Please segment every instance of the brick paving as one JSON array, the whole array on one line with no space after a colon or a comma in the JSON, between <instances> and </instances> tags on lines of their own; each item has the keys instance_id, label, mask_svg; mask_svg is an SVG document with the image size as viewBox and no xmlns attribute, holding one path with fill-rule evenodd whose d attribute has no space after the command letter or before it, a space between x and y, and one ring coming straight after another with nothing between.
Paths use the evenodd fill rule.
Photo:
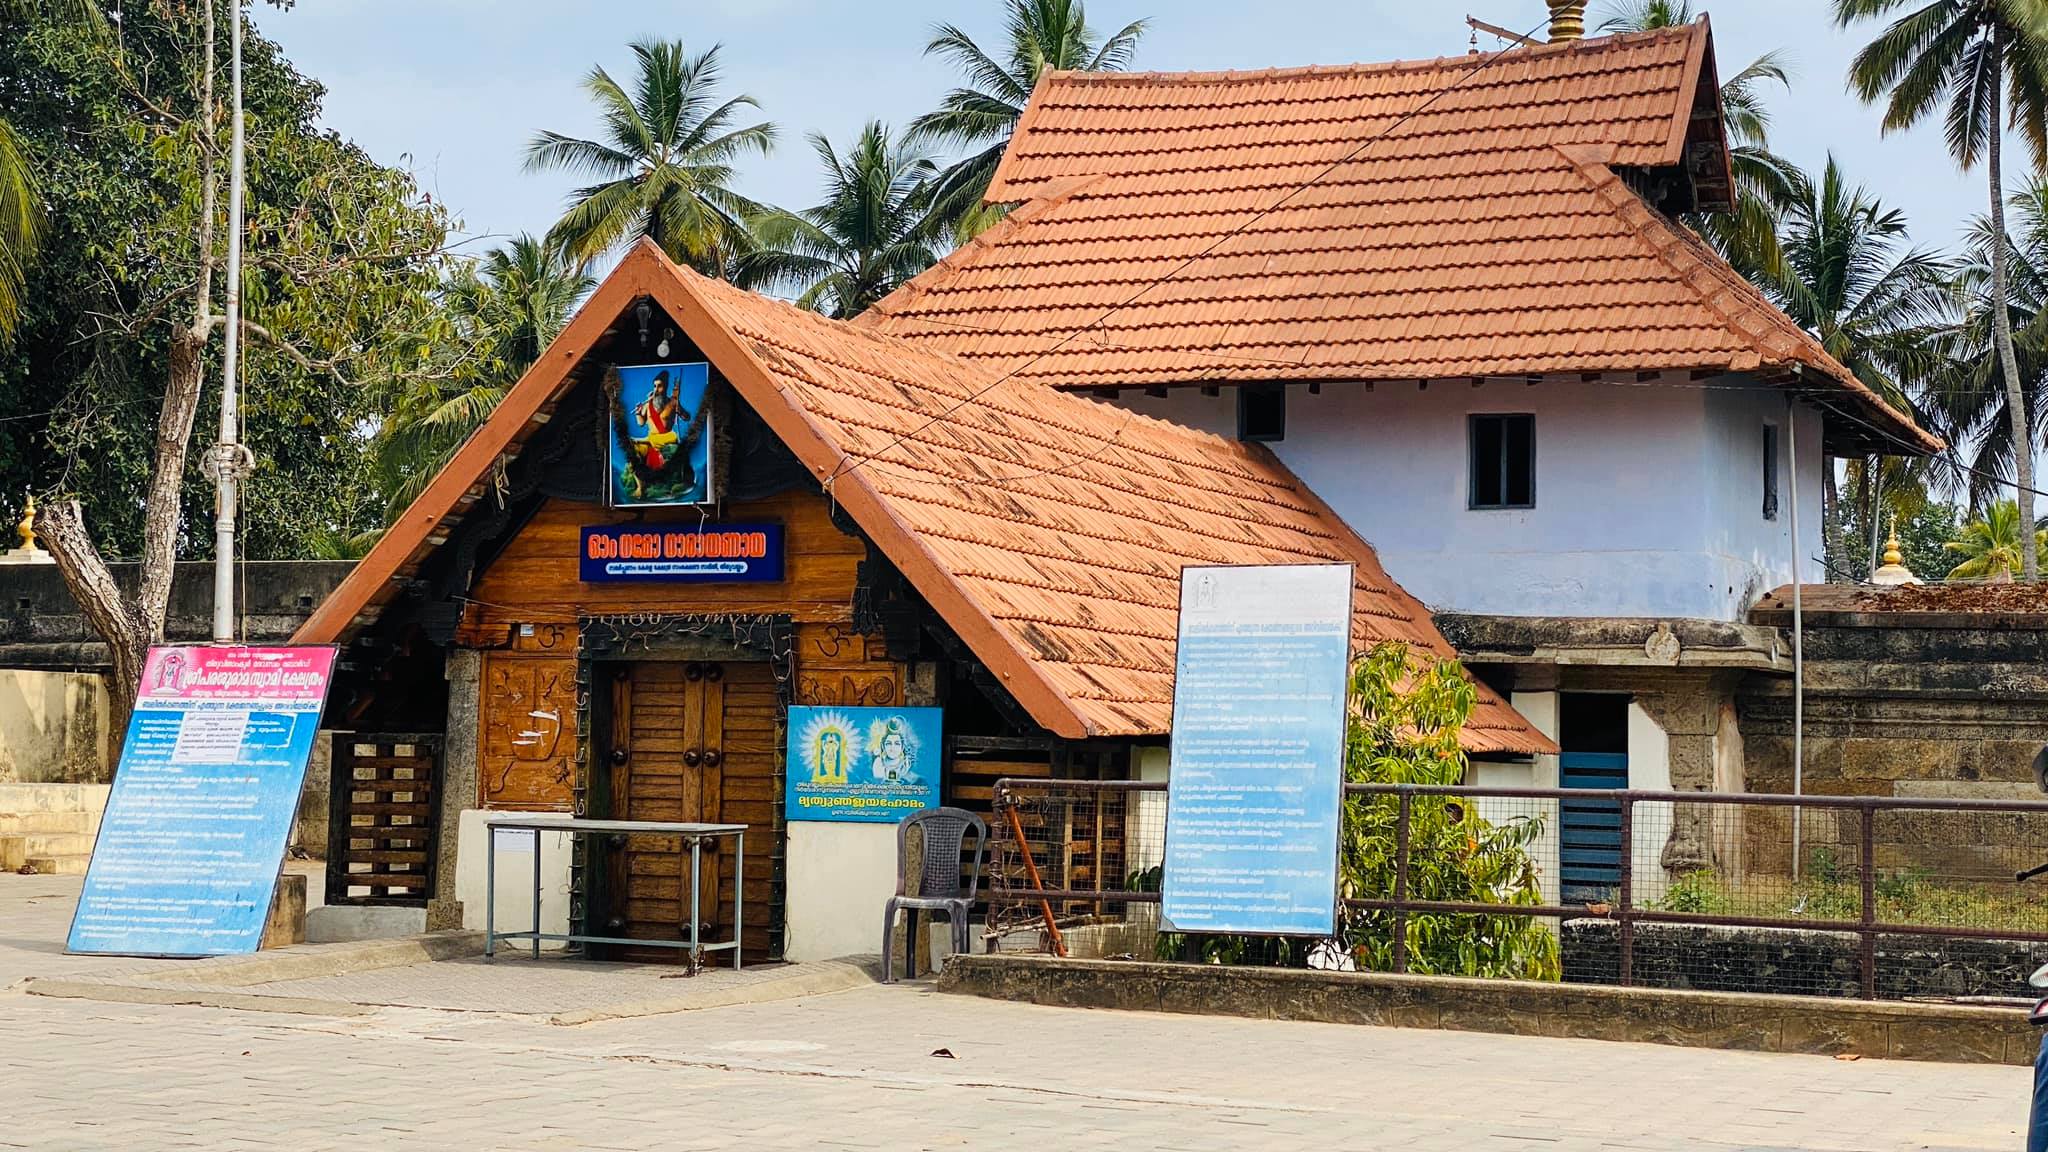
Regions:
<instances>
[{"instance_id":1,"label":"brick paving","mask_svg":"<svg viewBox=\"0 0 2048 1152\"><path fill-rule=\"evenodd\" d=\"M346 1018L52 999L0 992L0 1147L76 1149L564 1148L1177 1149L1338 1147L1404 1149L1720 1149L1955 1152L2018 1148L2029 1078L2025 1069L1771 1055L1475 1034L1046 1008L939 995L925 985L870 986L838 994L561 1028L527 1017L394 1007ZM0 964L32 969L49 955L18 948L31 918L0 889ZM456 969L447 962L386 973L402 996L406 978L444 979ZM491 969L479 979L539 979L548 965Z\"/></svg>"}]
</instances>

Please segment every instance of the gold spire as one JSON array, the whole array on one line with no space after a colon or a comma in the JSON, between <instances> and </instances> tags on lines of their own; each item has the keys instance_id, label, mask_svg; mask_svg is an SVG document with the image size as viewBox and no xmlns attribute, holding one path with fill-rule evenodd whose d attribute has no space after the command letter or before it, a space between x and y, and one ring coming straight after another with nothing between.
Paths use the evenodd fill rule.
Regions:
<instances>
[{"instance_id":1,"label":"gold spire","mask_svg":"<svg viewBox=\"0 0 2048 1152\"><path fill-rule=\"evenodd\" d=\"M16 526L16 530L19 541L19 550L32 553L41 551L36 538L34 527L36 508L35 500L32 492L27 494L23 516Z\"/></svg>"},{"instance_id":2,"label":"gold spire","mask_svg":"<svg viewBox=\"0 0 2048 1152\"><path fill-rule=\"evenodd\" d=\"M1546 0L1550 13L1549 38L1551 42L1580 40L1584 38L1584 22L1587 0Z\"/></svg>"},{"instance_id":3,"label":"gold spire","mask_svg":"<svg viewBox=\"0 0 2048 1152\"><path fill-rule=\"evenodd\" d=\"M1874 584L1892 586L1923 583L1903 564L1903 556L1896 532L1896 517L1894 514L1882 555L1883 564L1873 572L1871 580Z\"/></svg>"}]
</instances>

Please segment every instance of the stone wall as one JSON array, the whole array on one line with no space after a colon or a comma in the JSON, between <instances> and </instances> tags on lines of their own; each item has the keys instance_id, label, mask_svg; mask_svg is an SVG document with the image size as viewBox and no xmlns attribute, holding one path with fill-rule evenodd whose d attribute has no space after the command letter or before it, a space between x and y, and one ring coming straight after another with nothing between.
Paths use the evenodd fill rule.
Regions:
<instances>
[{"instance_id":1,"label":"stone wall","mask_svg":"<svg viewBox=\"0 0 2048 1152\"><path fill-rule=\"evenodd\" d=\"M2008 1008L1865 1001L1421 976L997 955L959 955L949 958L939 978L939 991L1042 1004L1645 1042L1744 1050L2027 1065L2040 1041L2024 1013Z\"/></svg>"},{"instance_id":2,"label":"stone wall","mask_svg":"<svg viewBox=\"0 0 2048 1152\"><path fill-rule=\"evenodd\" d=\"M1667 924L1636 924L1630 982L1639 987L1762 994L1861 997L1860 939L1856 934L1804 930ZM1877 942L1877 991L1880 999L2027 995L2026 977L2048 958L2048 943L1881 935ZM1564 979L1568 983L1616 985L1619 981L1619 926L1612 921L1584 919L1565 922L1560 932Z\"/></svg>"},{"instance_id":3,"label":"stone wall","mask_svg":"<svg viewBox=\"0 0 2048 1152\"><path fill-rule=\"evenodd\" d=\"M1806 660L1804 790L1816 794L2037 799L2031 765L2048 741L2048 616L1818 610L1805 613ZM1793 684L1787 676L1752 674L1738 690L1738 710L1747 763L1747 788L1753 791L1792 792ZM1789 612L1767 605L1752 616L1759 623L1789 626Z\"/></svg>"},{"instance_id":4,"label":"stone wall","mask_svg":"<svg viewBox=\"0 0 2048 1152\"><path fill-rule=\"evenodd\" d=\"M93 674L0 669L0 782L41 783L109 783L112 773L108 758L108 704L101 676Z\"/></svg>"}]
</instances>

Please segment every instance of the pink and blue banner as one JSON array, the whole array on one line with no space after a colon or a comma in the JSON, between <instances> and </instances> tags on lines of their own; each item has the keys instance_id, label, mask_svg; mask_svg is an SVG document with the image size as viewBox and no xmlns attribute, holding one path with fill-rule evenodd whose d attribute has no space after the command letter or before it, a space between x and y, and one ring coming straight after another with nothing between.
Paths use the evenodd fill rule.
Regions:
<instances>
[{"instance_id":1,"label":"pink and blue banner","mask_svg":"<svg viewBox=\"0 0 2048 1152\"><path fill-rule=\"evenodd\" d=\"M158 956L201 956L254 952L260 943L334 664L332 647L187 647L151 648L68 943L71 952Z\"/></svg>"}]
</instances>

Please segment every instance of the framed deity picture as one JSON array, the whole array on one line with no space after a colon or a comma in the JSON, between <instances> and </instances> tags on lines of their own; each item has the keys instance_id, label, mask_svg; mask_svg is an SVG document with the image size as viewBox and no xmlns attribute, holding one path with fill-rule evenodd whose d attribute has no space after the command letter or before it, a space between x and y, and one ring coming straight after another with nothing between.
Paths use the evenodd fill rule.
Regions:
<instances>
[{"instance_id":1,"label":"framed deity picture","mask_svg":"<svg viewBox=\"0 0 2048 1152\"><path fill-rule=\"evenodd\" d=\"M607 490L611 507L694 505L713 502L710 450L712 442L708 364L698 362L619 367L606 389L609 435Z\"/></svg>"},{"instance_id":2,"label":"framed deity picture","mask_svg":"<svg viewBox=\"0 0 2048 1152\"><path fill-rule=\"evenodd\" d=\"M943 710L935 707L879 707L795 706L788 708L787 728L785 813L790 821L897 822L916 811L938 805Z\"/></svg>"}]
</instances>

